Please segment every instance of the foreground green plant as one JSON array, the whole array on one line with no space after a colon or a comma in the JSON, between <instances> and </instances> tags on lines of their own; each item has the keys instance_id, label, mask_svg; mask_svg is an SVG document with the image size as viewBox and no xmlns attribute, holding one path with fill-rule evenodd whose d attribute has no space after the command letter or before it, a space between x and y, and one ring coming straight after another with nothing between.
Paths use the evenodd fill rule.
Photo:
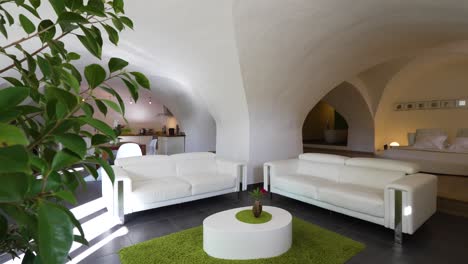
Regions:
<instances>
[{"instance_id":1,"label":"foreground green plant","mask_svg":"<svg viewBox=\"0 0 468 264\"><path fill-rule=\"evenodd\" d=\"M86 187L83 178L74 168L81 165L94 177L98 177L96 167L101 165L113 182L114 176L112 169L100 155L106 151L112 158L111 150L101 145L115 139L116 135L112 128L94 117L95 108L106 115L109 108L124 115L125 109L121 97L107 82L112 79L120 79L130 91L134 100L138 99L139 87L149 88L149 80L140 72L126 72L127 61L112 57L107 63L107 69L97 64L92 64L84 67L84 77L74 64L81 56L77 53L68 50L62 40L66 37L75 37L94 56L101 59L103 40L102 32L106 32L109 41L117 46L120 32L125 28L133 28L133 22L125 16L123 0L106 1L100 0L50 0L46 3L36 0L0 0L0 32L7 43L0 47L2 61L8 60L12 63L0 70L0 77L11 85L0 91L0 253L6 252L15 257L24 252L23 263L65 263L73 241L87 245L81 225L64 205L65 203L76 204L75 192L79 186ZM8 35L12 25L19 22L25 33L23 38L9 42ZM46 4L55 11L57 19L43 18L39 12ZM92 94L98 89L103 90L116 100L99 99ZM35 49L28 50L24 44L36 39L42 44ZM75 227L79 231L79 235L72 234ZM101 132L91 134L91 129ZM86 137L91 144L86 143Z\"/></svg>"}]
</instances>

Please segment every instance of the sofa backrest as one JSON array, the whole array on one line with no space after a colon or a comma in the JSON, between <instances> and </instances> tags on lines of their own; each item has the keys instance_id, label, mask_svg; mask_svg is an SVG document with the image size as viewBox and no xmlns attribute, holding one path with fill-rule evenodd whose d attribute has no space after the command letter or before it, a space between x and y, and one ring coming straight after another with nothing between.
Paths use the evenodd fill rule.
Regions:
<instances>
[{"instance_id":1,"label":"sofa backrest","mask_svg":"<svg viewBox=\"0 0 468 264\"><path fill-rule=\"evenodd\" d=\"M394 160L377 158L350 158L345 161L345 165L348 166L379 169L394 171L402 172L406 174L414 174L419 172L419 168L418 164L410 162Z\"/></svg>"},{"instance_id":2,"label":"sofa backrest","mask_svg":"<svg viewBox=\"0 0 468 264\"><path fill-rule=\"evenodd\" d=\"M177 176L195 175L193 174L202 175L206 175L216 173L217 169L216 159L216 155L214 153L206 152L196 152L192 153L186 153L171 155L170 158L175 162L176 166Z\"/></svg>"},{"instance_id":3,"label":"sofa backrest","mask_svg":"<svg viewBox=\"0 0 468 264\"><path fill-rule=\"evenodd\" d=\"M408 174L413 174L419 171L418 165L410 162L373 158L350 158L345 161L345 168L340 175L339 180L340 182L345 183L361 185L373 188L383 189L388 184Z\"/></svg>"},{"instance_id":4,"label":"sofa backrest","mask_svg":"<svg viewBox=\"0 0 468 264\"><path fill-rule=\"evenodd\" d=\"M404 172L395 171L373 168L358 167L348 166L344 166L343 170L341 170L339 177L339 182L342 183L359 185L379 189L384 189L386 185L400 178L405 176Z\"/></svg>"},{"instance_id":5,"label":"sofa backrest","mask_svg":"<svg viewBox=\"0 0 468 264\"><path fill-rule=\"evenodd\" d=\"M172 177L176 175L176 168L175 164L169 156L163 155L148 155L146 156L123 158L115 160L115 165L122 167L132 178L132 179L137 181L142 180L149 180L160 177Z\"/></svg>"},{"instance_id":6,"label":"sofa backrest","mask_svg":"<svg viewBox=\"0 0 468 264\"><path fill-rule=\"evenodd\" d=\"M334 181L338 181L340 173L344 166L345 162L348 158L348 157L336 155L315 153L300 154L297 167L297 173L326 179Z\"/></svg>"}]
</instances>

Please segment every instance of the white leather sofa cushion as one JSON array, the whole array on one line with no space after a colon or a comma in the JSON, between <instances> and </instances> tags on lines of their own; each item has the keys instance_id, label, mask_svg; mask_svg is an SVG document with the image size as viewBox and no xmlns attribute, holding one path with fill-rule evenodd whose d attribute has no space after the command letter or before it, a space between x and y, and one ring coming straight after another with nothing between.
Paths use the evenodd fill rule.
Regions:
<instances>
[{"instance_id":1,"label":"white leather sofa cushion","mask_svg":"<svg viewBox=\"0 0 468 264\"><path fill-rule=\"evenodd\" d=\"M300 174L289 174L291 175L279 176L273 177L271 180L273 185L280 190L314 199L318 199L318 188L334 184L334 182L323 178Z\"/></svg>"},{"instance_id":2,"label":"white leather sofa cushion","mask_svg":"<svg viewBox=\"0 0 468 264\"><path fill-rule=\"evenodd\" d=\"M330 154L314 153L305 153L299 155L299 159L302 160L306 160L315 162L320 163L326 163L333 164L344 165L346 160L350 158L349 157L337 155Z\"/></svg>"},{"instance_id":3,"label":"white leather sofa cushion","mask_svg":"<svg viewBox=\"0 0 468 264\"><path fill-rule=\"evenodd\" d=\"M371 158L351 158L345 161L346 166L352 166L369 168L373 168L383 170L399 171L403 172L407 174L413 174L419 172L419 166L415 163L403 161L385 159Z\"/></svg>"},{"instance_id":4,"label":"white leather sofa cushion","mask_svg":"<svg viewBox=\"0 0 468 264\"><path fill-rule=\"evenodd\" d=\"M384 217L384 189L375 189L362 186L346 184L335 184L333 185L329 185L319 188L318 200L340 207L377 217Z\"/></svg>"},{"instance_id":5,"label":"white leather sofa cushion","mask_svg":"<svg viewBox=\"0 0 468 264\"><path fill-rule=\"evenodd\" d=\"M118 159L114 162L116 166L121 166L131 177L133 181L151 180L156 178L165 177L172 177L176 175L176 170L175 163L167 156L151 155L147 155L149 156L133 157Z\"/></svg>"},{"instance_id":6,"label":"white leather sofa cushion","mask_svg":"<svg viewBox=\"0 0 468 264\"><path fill-rule=\"evenodd\" d=\"M207 174L201 173L203 174L197 174L178 176L178 177L187 182L192 186L191 190L191 194L194 195L202 194L212 192L219 191L235 187L236 178L231 175L225 174Z\"/></svg>"},{"instance_id":7,"label":"white leather sofa cushion","mask_svg":"<svg viewBox=\"0 0 468 264\"><path fill-rule=\"evenodd\" d=\"M297 170L297 174L302 174L322 178L333 181L337 182L339 179L340 172L343 168L343 165L333 164L319 163L313 162L306 160L298 160Z\"/></svg>"},{"instance_id":8,"label":"white leather sofa cushion","mask_svg":"<svg viewBox=\"0 0 468 264\"><path fill-rule=\"evenodd\" d=\"M194 160L209 159L213 159L213 161L216 157L216 154L209 152L193 152L189 153L184 153L174 154L169 157L174 160Z\"/></svg>"},{"instance_id":9,"label":"white leather sofa cushion","mask_svg":"<svg viewBox=\"0 0 468 264\"><path fill-rule=\"evenodd\" d=\"M345 184L352 184L364 186L366 187L379 189L383 190L386 185L400 178L405 176L404 172L386 170L369 168L358 167L346 166L346 168L341 171L339 178L339 182Z\"/></svg>"},{"instance_id":10,"label":"white leather sofa cushion","mask_svg":"<svg viewBox=\"0 0 468 264\"><path fill-rule=\"evenodd\" d=\"M215 159L202 159L198 160L194 159L191 159L187 160L177 160L176 162L177 176L182 177L187 175L200 174L216 174L217 172L217 164Z\"/></svg>"},{"instance_id":11,"label":"white leather sofa cushion","mask_svg":"<svg viewBox=\"0 0 468 264\"><path fill-rule=\"evenodd\" d=\"M140 181L134 181L132 184L132 194L135 200L134 202L145 203L152 203L174 199L191 196L191 185L187 182L181 179L174 177L161 177L152 180Z\"/></svg>"}]
</instances>

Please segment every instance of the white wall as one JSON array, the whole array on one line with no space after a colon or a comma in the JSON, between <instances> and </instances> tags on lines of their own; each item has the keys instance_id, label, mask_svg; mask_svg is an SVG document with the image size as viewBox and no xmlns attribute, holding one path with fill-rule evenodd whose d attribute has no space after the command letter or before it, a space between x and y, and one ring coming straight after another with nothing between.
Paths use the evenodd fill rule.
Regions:
<instances>
[{"instance_id":1,"label":"white wall","mask_svg":"<svg viewBox=\"0 0 468 264\"><path fill-rule=\"evenodd\" d=\"M441 128L448 132L451 139L454 137L458 129L468 127L468 109L412 110L414 111L393 111L393 105L398 102L414 102L419 101L444 100L462 98L468 98L468 56L460 53L446 53L439 55L422 57L413 61L405 67L387 84L376 117L376 148L382 149L383 145L393 141L396 141L403 145L407 145L407 132L413 132L418 128Z\"/></svg>"},{"instance_id":2,"label":"white wall","mask_svg":"<svg viewBox=\"0 0 468 264\"><path fill-rule=\"evenodd\" d=\"M336 109L346 120L348 124L348 140L347 149L352 151L373 152L374 150L374 120L364 99L356 88L350 84L345 82L339 85L323 98L323 101L326 102Z\"/></svg>"}]
</instances>

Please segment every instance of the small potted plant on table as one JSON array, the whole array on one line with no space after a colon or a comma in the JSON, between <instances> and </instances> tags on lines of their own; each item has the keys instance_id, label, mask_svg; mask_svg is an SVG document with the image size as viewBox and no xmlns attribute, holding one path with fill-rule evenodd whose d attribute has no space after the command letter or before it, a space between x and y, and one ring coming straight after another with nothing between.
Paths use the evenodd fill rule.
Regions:
<instances>
[{"instance_id":1,"label":"small potted plant on table","mask_svg":"<svg viewBox=\"0 0 468 264\"><path fill-rule=\"evenodd\" d=\"M250 195L254 200L254 204L252 208L253 215L257 218L261 216L262 210L262 205L261 200L264 194L265 194L268 192L264 189L257 188L253 190L253 191L249 193Z\"/></svg>"}]
</instances>

